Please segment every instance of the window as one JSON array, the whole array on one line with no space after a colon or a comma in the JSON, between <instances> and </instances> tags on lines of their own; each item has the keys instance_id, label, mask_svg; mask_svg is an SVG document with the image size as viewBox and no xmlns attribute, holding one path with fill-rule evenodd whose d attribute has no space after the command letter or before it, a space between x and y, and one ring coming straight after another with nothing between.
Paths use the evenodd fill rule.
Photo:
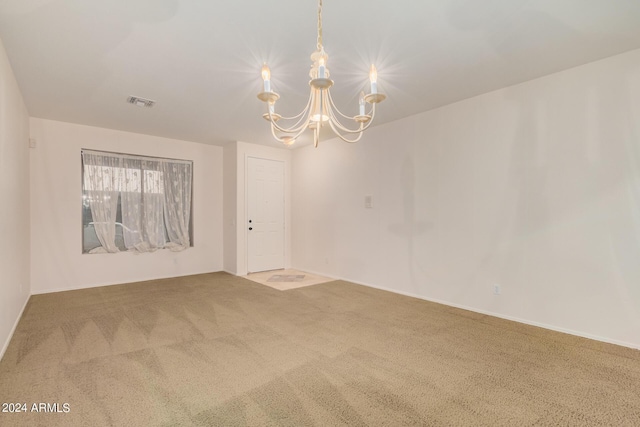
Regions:
<instances>
[{"instance_id":1,"label":"window","mask_svg":"<svg viewBox=\"0 0 640 427\"><path fill-rule=\"evenodd\" d=\"M82 150L82 209L83 253L97 253L127 251L148 252L163 248L182 250L192 246L193 239L192 226L192 175L193 163L189 161L138 156L86 150Z\"/></svg>"}]
</instances>

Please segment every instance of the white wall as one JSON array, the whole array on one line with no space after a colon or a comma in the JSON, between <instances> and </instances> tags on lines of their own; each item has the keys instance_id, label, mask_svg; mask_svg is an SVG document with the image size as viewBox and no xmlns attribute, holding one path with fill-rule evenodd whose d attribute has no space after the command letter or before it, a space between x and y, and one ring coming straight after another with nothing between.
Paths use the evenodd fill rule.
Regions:
<instances>
[{"instance_id":1,"label":"white wall","mask_svg":"<svg viewBox=\"0 0 640 427\"><path fill-rule=\"evenodd\" d=\"M106 129L31 118L31 137L36 139L38 147L31 151L31 275L32 293L39 293L202 273L222 270L223 237L222 232L222 148L213 146ZM81 168L80 153L82 148L152 156L194 160L193 207L194 247L181 252L162 250L153 253L139 254L125 252L114 254L82 254L81 197Z\"/></svg>"},{"instance_id":2,"label":"white wall","mask_svg":"<svg viewBox=\"0 0 640 427\"><path fill-rule=\"evenodd\" d=\"M29 158L29 116L1 41L0 42L0 237L0 360L4 353L30 293L29 260Z\"/></svg>"},{"instance_id":3,"label":"white wall","mask_svg":"<svg viewBox=\"0 0 640 427\"><path fill-rule=\"evenodd\" d=\"M320 147L293 151L293 267L307 270L606 341L640 348L640 49L370 129L358 144L345 144L338 140L321 142ZM364 209L364 195L373 195L374 209ZM501 286L501 295L492 294L495 283Z\"/></svg>"},{"instance_id":4,"label":"white wall","mask_svg":"<svg viewBox=\"0 0 640 427\"><path fill-rule=\"evenodd\" d=\"M235 142L224 147L225 185L225 259L224 263L226 271L241 276L247 274L247 234L248 222L246 208L246 172L247 158L252 157L280 161L284 162L285 226L285 237L284 241L285 259L285 268L290 267L291 259L291 151L287 149L276 148L244 142Z\"/></svg>"}]
</instances>

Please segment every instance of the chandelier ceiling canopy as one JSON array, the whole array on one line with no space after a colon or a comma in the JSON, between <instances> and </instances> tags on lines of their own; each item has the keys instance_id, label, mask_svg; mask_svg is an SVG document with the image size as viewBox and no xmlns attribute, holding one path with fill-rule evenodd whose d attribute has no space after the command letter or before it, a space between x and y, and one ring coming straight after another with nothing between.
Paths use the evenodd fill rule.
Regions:
<instances>
[{"instance_id":1,"label":"chandelier ceiling canopy","mask_svg":"<svg viewBox=\"0 0 640 427\"><path fill-rule=\"evenodd\" d=\"M337 136L348 143L357 142L361 138L363 133L371 124L375 116L376 104L383 101L387 96L377 91L377 70L372 63L369 74L370 84L370 94L360 93L359 102L359 114L354 116L348 116L344 114L335 106L330 90L334 83L330 78L330 73L327 66L328 56L322 44L322 0L318 1L317 49L311 55L310 84L310 94L307 104L299 114L291 117L284 117L277 113L275 107L280 95L272 91L270 70L266 63L262 66L263 91L258 94L258 98L267 105L267 112L262 116L270 123L271 131L275 139L287 145L293 144L299 136L307 130L311 130L313 134L314 147L318 146L320 131L323 126L328 125ZM344 125L340 120L346 120L351 126ZM370 105L368 113L366 109L366 104Z\"/></svg>"}]
</instances>

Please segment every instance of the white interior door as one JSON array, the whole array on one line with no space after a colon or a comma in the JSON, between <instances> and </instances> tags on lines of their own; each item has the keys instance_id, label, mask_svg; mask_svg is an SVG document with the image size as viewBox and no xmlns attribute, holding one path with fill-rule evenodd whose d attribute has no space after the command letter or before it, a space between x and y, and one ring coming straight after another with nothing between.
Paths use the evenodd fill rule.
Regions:
<instances>
[{"instance_id":1,"label":"white interior door","mask_svg":"<svg viewBox=\"0 0 640 427\"><path fill-rule=\"evenodd\" d=\"M257 272L284 268L284 162L249 157L247 168L247 234L248 272Z\"/></svg>"}]
</instances>

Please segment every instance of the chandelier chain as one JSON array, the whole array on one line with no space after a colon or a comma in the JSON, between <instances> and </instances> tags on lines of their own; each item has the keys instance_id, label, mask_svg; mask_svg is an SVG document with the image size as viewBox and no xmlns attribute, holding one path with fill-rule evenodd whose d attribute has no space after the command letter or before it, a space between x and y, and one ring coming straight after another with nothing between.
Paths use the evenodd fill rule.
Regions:
<instances>
[{"instance_id":1,"label":"chandelier chain","mask_svg":"<svg viewBox=\"0 0 640 427\"><path fill-rule=\"evenodd\" d=\"M317 47L318 51L322 51L323 48L322 43L322 0L319 0L318 9L318 28L317 43Z\"/></svg>"}]
</instances>

